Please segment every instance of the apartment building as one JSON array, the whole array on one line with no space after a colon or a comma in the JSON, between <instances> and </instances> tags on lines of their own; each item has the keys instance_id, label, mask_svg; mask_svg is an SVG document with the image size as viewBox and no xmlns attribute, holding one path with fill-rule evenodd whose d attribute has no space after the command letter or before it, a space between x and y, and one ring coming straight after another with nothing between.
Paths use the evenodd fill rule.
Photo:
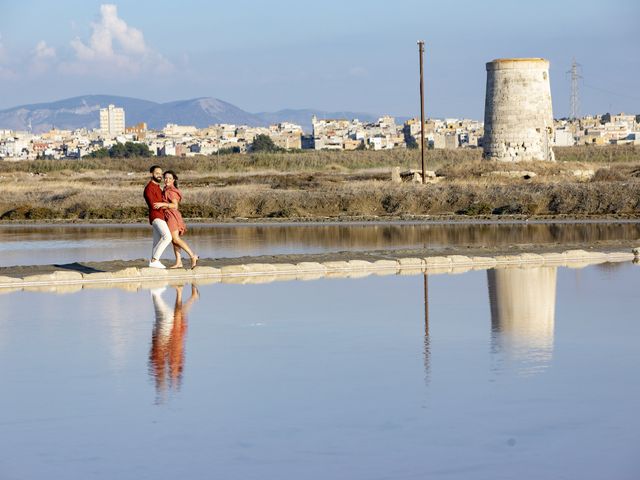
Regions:
<instances>
[{"instance_id":1,"label":"apartment building","mask_svg":"<svg viewBox=\"0 0 640 480\"><path fill-rule=\"evenodd\" d=\"M125 133L125 112L123 108L118 108L111 104L106 108L100 108L100 133L106 138L112 138Z\"/></svg>"}]
</instances>

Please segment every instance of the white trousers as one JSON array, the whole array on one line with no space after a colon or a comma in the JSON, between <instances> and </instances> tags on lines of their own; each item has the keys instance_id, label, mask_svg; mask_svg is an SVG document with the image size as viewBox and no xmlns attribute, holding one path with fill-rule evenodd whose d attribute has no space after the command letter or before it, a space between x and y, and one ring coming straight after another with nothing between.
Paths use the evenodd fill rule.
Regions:
<instances>
[{"instance_id":1,"label":"white trousers","mask_svg":"<svg viewBox=\"0 0 640 480\"><path fill-rule=\"evenodd\" d=\"M160 292L151 290L152 297L154 308L156 321L154 327L154 337L157 337L161 344L166 344L170 336L174 321L174 310L168 306L162 297Z\"/></svg>"},{"instance_id":2,"label":"white trousers","mask_svg":"<svg viewBox=\"0 0 640 480\"><path fill-rule=\"evenodd\" d=\"M152 223L153 231L153 239L152 258L158 260L160 259L164 251L172 241L171 233L165 220L159 219L154 219Z\"/></svg>"}]
</instances>

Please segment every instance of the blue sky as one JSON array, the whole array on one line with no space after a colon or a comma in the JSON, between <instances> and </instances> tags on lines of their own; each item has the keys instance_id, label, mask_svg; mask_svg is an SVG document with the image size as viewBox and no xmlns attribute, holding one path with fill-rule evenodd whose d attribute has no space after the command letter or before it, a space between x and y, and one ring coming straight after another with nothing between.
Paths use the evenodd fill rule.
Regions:
<instances>
[{"instance_id":1,"label":"blue sky","mask_svg":"<svg viewBox=\"0 0 640 480\"><path fill-rule=\"evenodd\" d=\"M590 0L486 1L437 2L410 0L396 3L375 0L306 2L292 1L253 2L242 0L231 2L183 0L163 3L145 0L112 3L72 0L11 2L0 0L0 108L93 93L117 94L164 102L211 95L253 112L309 107L327 110L347 110L415 116L419 111L418 96L417 39L426 41L425 80L427 115L437 117L483 117L486 62L499 57L543 57L552 61L550 74L556 118L569 114L569 79L566 73L574 56L582 66L581 113L616 112L640 113L640 63L638 29L640 22L640 4L637 0L599 1Z\"/></svg>"}]
</instances>

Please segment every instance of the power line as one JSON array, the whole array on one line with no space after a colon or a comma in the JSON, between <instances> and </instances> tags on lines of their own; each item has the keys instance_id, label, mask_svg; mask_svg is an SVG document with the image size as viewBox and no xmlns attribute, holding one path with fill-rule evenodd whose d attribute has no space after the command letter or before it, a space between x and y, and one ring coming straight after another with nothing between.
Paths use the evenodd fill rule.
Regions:
<instances>
[{"instance_id":1,"label":"power line","mask_svg":"<svg viewBox=\"0 0 640 480\"><path fill-rule=\"evenodd\" d=\"M583 82L583 85L588 88L612 95L613 95L634 100L640 100L640 97L637 97L633 96L623 93L613 91L592 85Z\"/></svg>"}]
</instances>

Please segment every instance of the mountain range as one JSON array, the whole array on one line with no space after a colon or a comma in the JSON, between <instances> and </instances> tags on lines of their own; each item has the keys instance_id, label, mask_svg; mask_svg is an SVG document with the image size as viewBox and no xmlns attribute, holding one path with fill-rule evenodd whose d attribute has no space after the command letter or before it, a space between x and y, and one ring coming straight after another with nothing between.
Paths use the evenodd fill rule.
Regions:
<instances>
[{"instance_id":1,"label":"mountain range","mask_svg":"<svg viewBox=\"0 0 640 480\"><path fill-rule=\"evenodd\" d=\"M0 111L0 129L6 129L26 131L30 129L35 133L45 132L54 127L60 129L99 128L99 109L112 104L125 109L125 118L127 127L145 121L150 129L163 129L167 123L191 125L201 128L214 124L222 123L255 126L265 126L282 122L291 122L301 125L306 132L311 132L311 119L314 114L319 118L356 118L366 122L376 121L378 115L359 112L329 112L311 109L287 109L274 112L251 113L229 103L215 98L207 97L161 103L134 98L108 95L86 95L52 102L18 106Z\"/></svg>"}]
</instances>

